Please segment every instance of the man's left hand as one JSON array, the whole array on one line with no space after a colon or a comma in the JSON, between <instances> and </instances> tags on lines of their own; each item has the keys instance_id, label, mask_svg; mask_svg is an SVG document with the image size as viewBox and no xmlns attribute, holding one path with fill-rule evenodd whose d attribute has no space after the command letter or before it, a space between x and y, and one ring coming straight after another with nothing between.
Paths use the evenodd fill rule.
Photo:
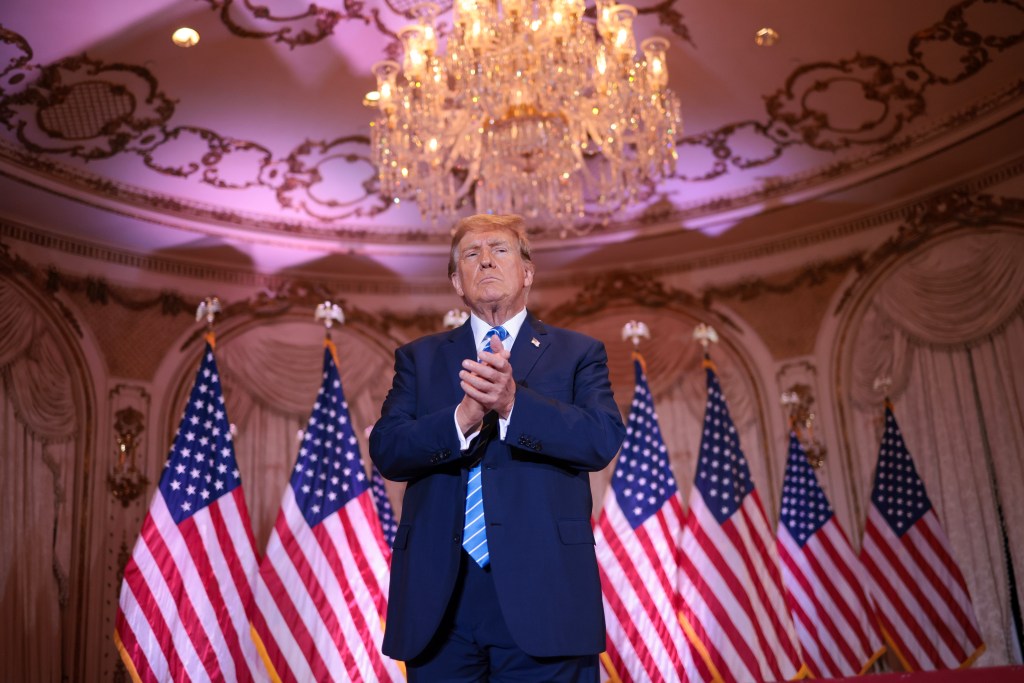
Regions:
<instances>
[{"instance_id":1,"label":"man's left hand","mask_svg":"<svg viewBox=\"0 0 1024 683\"><path fill-rule=\"evenodd\" d=\"M479 362L468 359L463 361L463 368L460 372L461 387L466 394L477 401L487 410L495 410L501 418L507 419L514 404L516 387L509 358L511 353L504 348L497 336L492 336L490 342L490 350L481 350Z\"/></svg>"}]
</instances>

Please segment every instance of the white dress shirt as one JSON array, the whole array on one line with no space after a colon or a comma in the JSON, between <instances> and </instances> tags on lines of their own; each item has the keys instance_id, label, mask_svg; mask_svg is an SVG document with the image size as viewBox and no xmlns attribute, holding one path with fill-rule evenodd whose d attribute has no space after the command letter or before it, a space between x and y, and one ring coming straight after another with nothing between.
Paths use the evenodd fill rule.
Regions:
<instances>
[{"instance_id":1,"label":"white dress shirt","mask_svg":"<svg viewBox=\"0 0 1024 683\"><path fill-rule=\"evenodd\" d=\"M511 349L526 317L527 313L525 308L510 319L500 324L508 333L508 337L503 342L503 347L507 350ZM470 322L472 331L478 352L482 349L485 336L492 326L475 315L471 313ZM480 429L468 435L463 434L458 422L457 407L454 415L455 427L460 440L460 446L462 450L468 449L471 443L480 433ZM512 414L512 409L506 419L499 416L498 422L500 438L504 440Z\"/></svg>"}]
</instances>

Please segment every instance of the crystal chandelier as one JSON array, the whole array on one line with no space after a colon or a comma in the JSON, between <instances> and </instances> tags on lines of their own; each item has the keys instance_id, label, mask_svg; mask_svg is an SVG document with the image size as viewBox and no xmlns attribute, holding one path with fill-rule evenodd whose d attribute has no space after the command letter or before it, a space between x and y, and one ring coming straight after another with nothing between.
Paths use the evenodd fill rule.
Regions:
<instances>
[{"instance_id":1,"label":"crystal chandelier","mask_svg":"<svg viewBox=\"0 0 1024 683\"><path fill-rule=\"evenodd\" d=\"M439 6L428 2L411 9L416 22L398 31L404 50L403 64L387 60L374 65L377 116L370 128L382 196L396 201L413 200L432 224L468 205L481 212L517 213L535 221L547 219L561 226L563 235L608 217L623 206L649 195L656 180L674 174L681 124L678 99L669 88L665 54L669 42L660 36L644 40L638 57L633 29L635 7L598 0L595 21L584 18L585 0L454 0L452 27L437 25ZM448 31L446 55L438 50L438 28Z\"/></svg>"}]
</instances>

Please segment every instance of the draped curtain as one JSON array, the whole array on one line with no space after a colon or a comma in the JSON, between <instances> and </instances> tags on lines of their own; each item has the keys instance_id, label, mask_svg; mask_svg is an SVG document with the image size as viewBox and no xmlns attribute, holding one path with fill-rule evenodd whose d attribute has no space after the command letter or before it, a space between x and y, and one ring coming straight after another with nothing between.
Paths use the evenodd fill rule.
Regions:
<instances>
[{"instance_id":1,"label":"draped curtain","mask_svg":"<svg viewBox=\"0 0 1024 683\"><path fill-rule=\"evenodd\" d=\"M699 449L706 399L706 377L701 365L703 351L699 344L692 340L692 331L698 320L680 312L664 309L650 309L634 306L604 312L595 317L577 321L553 321L603 340L609 355L609 368L616 400L626 421L634 392L633 343L621 339L622 326L631 319L643 320L651 329L651 339L641 341L639 349L646 363L646 372L663 437L670 455L670 462L684 501L688 500L696 468L696 455ZM778 488L782 481L773 478L778 470L769 464L755 385L745 366L732 348L725 344L717 344L711 351L740 440L762 500L770 512L777 507ZM599 510L614 468L614 461L608 468L590 476L595 499L595 515Z\"/></svg>"},{"instance_id":2,"label":"draped curtain","mask_svg":"<svg viewBox=\"0 0 1024 683\"><path fill-rule=\"evenodd\" d=\"M284 323L254 327L218 345L217 353L229 418L237 427L235 446L258 547L262 550L275 520L283 489L289 479L298 448L297 432L304 427L321 381L323 327L310 323ZM695 469L706 397L704 372L701 368L701 348L689 338L696 321L672 311L640 309L617 311L582 321L556 321L605 341L616 399L625 419L633 393L632 345L621 341L621 327L629 318L643 317L654 331L653 339L641 346L663 433L684 501L689 494ZM339 353L342 383L365 463L369 466L366 431L377 418L393 374L393 353L347 327L333 332ZM753 382L733 351L724 345L712 351L719 367L721 380L762 500L770 511L776 507L779 481L771 479ZM591 477L597 512L615 464ZM386 483L396 514L400 514L404 484Z\"/></svg>"},{"instance_id":3,"label":"draped curtain","mask_svg":"<svg viewBox=\"0 0 1024 683\"><path fill-rule=\"evenodd\" d=\"M1024 508L1018 500L1024 484L1024 267L1024 234L992 230L963 233L932 244L900 262L872 294L852 334L846 401L851 405L851 437L862 499L867 501L881 432L881 396L872 389L876 376L891 376L895 415L964 574L988 649L978 665L994 665L1021 661L1011 611L1008 559L1013 562L1018 596L1024 591Z\"/></svg>"},{"instance_id":4,"label":"draped curtain","mask_svg":"<svg viewBox=\"0 0 1024 683\"><path fill-rule=\"evenodd\" d=\"M73 398L69 368L45 321L12 283L0 279L0 481L0 623L4 623L4 636L0 640L0 657L8 680L58 682L62 676L62 658L53 654L63 652L62 617L67 602L71 547L71 481L80 425Z\"/></svg>"},{"instance_id":5,"label":"draped curtain","mask_svg":"<svg viewBox=\"0 0 1024 683\"><path fill-rule=\"evenodd\" d=\"M249 329L242 335L218 345L217 354L229 419L237 426L235 446L258 549L262 551L275 521L284 488L289 480L298 450L298 432L305 427L322 380L323 344L324 328L311 322L264 325ZM332 333L337 348L343 388L364 461L369 465L367 441L364 432L376 420L390 381L392 364L391 354L353 330L344 327ZM399 487L394 485L392 499L400 503Z\"/></svg>"}]
</instances>

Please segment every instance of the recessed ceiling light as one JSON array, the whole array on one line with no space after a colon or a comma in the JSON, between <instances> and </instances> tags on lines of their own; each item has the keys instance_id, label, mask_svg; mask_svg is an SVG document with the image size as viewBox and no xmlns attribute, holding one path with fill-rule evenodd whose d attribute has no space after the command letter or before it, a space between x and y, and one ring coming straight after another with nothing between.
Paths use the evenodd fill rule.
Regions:
<instances>
[{"instance_id":1,"label":"recessed ceiling light","mask_svg":"<svg viewBox=\"0 0 1024 683\"><path fill-rule=\"evenodd\" d=\"M760 47L771 47L779 40L780 36L775 30L769 27L764 27L755 32L755 43Z\"/></svg>"},{"instance_id":2,"label":"recessed ceiling light","mask_svg":"<svg viewBox=\"0 0 1024 683\"><path fill-rule=\"evenodd\" d=\"M187 27L181 27L174 31L172 35L172 42L179 47L187 48L196 45L200 39L198 32L191 28Z\"/></svg>"}]
</instances>

